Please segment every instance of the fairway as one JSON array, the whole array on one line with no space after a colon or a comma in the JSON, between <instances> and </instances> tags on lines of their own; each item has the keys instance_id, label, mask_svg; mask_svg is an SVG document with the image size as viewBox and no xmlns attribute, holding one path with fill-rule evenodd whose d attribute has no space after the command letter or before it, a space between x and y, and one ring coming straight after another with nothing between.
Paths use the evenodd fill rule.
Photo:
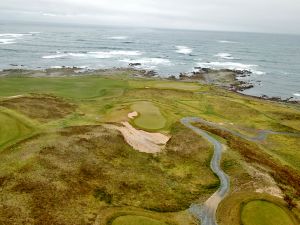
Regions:
<instances>
[{"instance_id":1,"label":"fairway","mask_svg":"<svg viewBox=\"0 0 300 225\"><path fill-rule=\"evenodd\" d=\"M134 124L141 128L147 129L150 130L156 130L164 128L165 124L166 124L166 120L161 114L160 110L153 103L144 101L142 102L138 102L132 105L131 108L134 111L138 112L139 116L134 120Z\"/></svg>"},{"instance_id":2,"label":"fairway","mask_svg":"<svg viewBox=\"0 0 300 225\"><path fill-rule=\"evenodd\" d=\"M167 225L166 223L156 220L154 220L154 219L141 216L136 216L129 215L125 216L122 216L115 219L112 223L112 225Z\"/></svg>"},{"instance_id":3,"label":"fairway","mask_svg":"<svg viewBox=\"0 0 300 225\"><path fill-rule=\"evenodd\" d=\"M23 95L30 93L51 94L58 96L67 98L84 99L96 98L99 97L119 95L122 91L128 85L126 81L110 79L106 79L102 77L92 76L88 78L81 76L77 77L54 77L49 79L49 77L45 83L45 79L33 77L23 77L17 78L13 77L7 78L0 78L0 89L1 91L0 96L4 96Z\"/></svg>"},{"instance_id":4,"label":"fairway","mask_svg":"<svg viewBox=\"0 0 300 225\"><path fill-rule=\"evenodd\" d=\"M283 209L276 205L270 202L266 201L258 200L254 200L256 201L251 201L244 206L242 210L241 216L241 220L243 225L294 225L294 224L291 218L286 213Z\"/></svg>"},{"instance_id":5,"label":"fairway","mask_svg":"<svg viewBox=\"0 0 300 225\"><path fill-rule=\"evenodd\" d=\"M0 125L1 123L0 130L0 148L9 143L22 137L23 136L30 134L33 130L28 126L27 126L22 122L18 119L8 113L0 111Z\"/></svg>"}]
</instances>

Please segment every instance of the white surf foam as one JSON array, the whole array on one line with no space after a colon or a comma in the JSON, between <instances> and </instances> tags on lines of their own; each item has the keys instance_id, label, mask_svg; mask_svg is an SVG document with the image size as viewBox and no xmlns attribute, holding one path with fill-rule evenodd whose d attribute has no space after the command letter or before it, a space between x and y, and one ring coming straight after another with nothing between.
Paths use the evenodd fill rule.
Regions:
<instances>
[{"instance_id":1,"label":"white surf foam","mask_svg":"<svg viewBox=\"0 0 300 225\"><path fill-rule=\"evenodd\" d=\"M214 69L221 69L240 70L247 70L257 75L262 75L266 73L255 69L256 67L257 69L258 65L249 64L245 64L233 62L199 62L201 63L197 63L197 65L198 67Z\"/></svg>"},{"instance_id":2,"label":"white surf foam","mask_svg":"<svg viewBox=\"0 0 300 225\"><path fill-rule=\"evenodd\" d=\"M137 56L142 55L142 53L138 51L129 51L116 50L112 51L101 51L82 53L64 53L56 52L57 54L42 56L43 59L47 59L64 58L72 58L76 57L85 58L89 57L91 58L106 59L121 56Z\"/></svg>"},{"instance_id":3,"label":"white surf foam","mask_svg":"<svg viewBox=\"0 0 300 225\"><path fill-rule=\"evenodd\" d=\"M98 58L110 58L118 56L139 56L143 54L139 51L125 51L119 50L115 50L113 51L104 51L90 52L86 53L93 57Z\"/></svg>"},{"instance_id":4,"label":"white surf foam","mask_svg":"<svg viewBox=\"0 0 300 225\"><path fill-rule=\"evenodd\" d=\"M54 54L56 55L52 55L42 56L43 59L50 59L61 58L66 57L69 55L67 54Z\"/></svg>"},{"instance_id":5,"label":"white surf foam","mask_svg":"<svg viewBox=\"0 0 300 225\"><path fill-rule=\"evenodd\" d=\"M107 39L116 40L125 40L129 38L126 36L110 36L112 37L107 37Z\"/></svg>"},{"instance_id":6,"label":"white surf foam","mask_svg":"<svg viewBox=\"0 0 300 225\"><path fill-rule=\"evenodd\" d=\"M222 59L226 59L233 60L236 59L229 53L219 53L214 56L218 57Z\"/></svg>"},{"instance_id":7,"label":"white surf foam","mask_svg":"<svg viewBox=\"0 0 300 225\"><path fill-rule=\"evenodd\" d=\"M1 33L0 36L0 44L4 45L8 44L12 44L16 43L17 40L22 38L24 36L31 36L34 34L30 33Z\"/></svg>"},{"instance_id":8,"label":"white surf foam","mask_svg":"<svg viewBox=\"0 0 300 225\"><path fill-rule=\"evenodd\" d=\"M186 46L176 46L177 50L175 51L180 54L184 54L187 55L192 53L194 51L192 49Z\"/></svg>"},{"instance_id":9,"label":"white surf foam","mask_svg":"<svg viewBox=\"0 0 300 225\"><path fill-rule=\"evenodd\" d=\"M16 43L15 40L16 39L0 39L0 44L3 45L12 44Z\"/></svg>"},{"instance_id":10,"label":"white surf foam","mask_svg":"<svg viewBox=\"0 0 300 225\"><path fill-rule=\"evenodd\" d=\"M161 58L143 58L139 59L124 59L120 60L121 62L132 63L139 63L143 65L170 65L171 63L171 61L167 59Z\"/></svg>"},{"instance_id":11,"label":"white surf foam","mask_svg":"<svg viewBox=\"0 0 300 225\"><path fill-rule=\"evenodd\" d=\"M293 95L297 97L300 97L300 93L294 93Z\"/></svg>"},{"instance_id":12,"label":"white surf foam","mask_svg":"<svg viewBox=\"0 0 300 225\"><path fill-rule=\"evenodd\" d=\"M119 61L128 63L138 63L142 64L139 66L135 66L138 68L150 70L156 69L157 67L162 65L164 66L168 66L172 65L171 61L167 59L161 58L142 58L138 59L123 59Z\"/></svg>"},{"instance_id":13,"label":"white surf foam","mask_svg":"<svg viewBox=\"0 0 300 225\"><path fill-rule=\"evenodd\" d=\"M216 42L223 43L230 43L235 44L233 43L238 43L238 42L226 40L219 40Z\"/></svg>"}]
</instances>

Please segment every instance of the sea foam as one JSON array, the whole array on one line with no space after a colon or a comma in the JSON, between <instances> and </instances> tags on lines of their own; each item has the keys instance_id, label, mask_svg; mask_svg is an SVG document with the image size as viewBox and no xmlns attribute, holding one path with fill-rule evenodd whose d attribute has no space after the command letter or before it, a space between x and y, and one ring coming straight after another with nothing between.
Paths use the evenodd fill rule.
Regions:
<instances>
[{"instance_id":1,"label":"sea foam","mask_svg":"<svg viewBox=\"0 0 300 225\"><path fill-rule=\"evenodd\" d=\"M247 70L257 75L262 75L266 73L255 69L256 67L257 69L258 65L249 64L245 64L233 62L199 62L201 63L197 63L197 65L198 67L214 69L221 69L240 70Z\"/></svg>"},{"instance_id":2,"label":"sea foam","mask_svg":"<svg viewBox=\"0 0 300 225\"><path fill-rule=\"evenodd\" d=\"M42 56L43 59L47 59L66 58L71 58L75 57L86 58L91 58L106 59L121 56L137 56L142 55L142 53L138 51L129 51L115 50L113 51L99 51L83 53L63 53L57 52L57 54Z\"/></svg>"},{"instance_id":3,"label":"sea foam","mask_svg":"<svg viewBox=\"0 0 300 225\"><path fill-rule=\"evenodd\" d=\"M192 53L194 51L192 49L186 46L176 46L177 50L175 51L180 54L184 54L187 55Z\"/></svg>"},{"instance_id":4,"label":"sea foam","mask_svg":"<svg viewBox=\"0 0 300 225\"><path fill-rule=\"evenodd\" d=\"M222 43L226 43L230 44L231 43L232 44L239 43L235 41L223 40L219 40L216 42Z\"/></svg>"},{"instance_id":5,"label":"sea foam","mask_svg":"<svg viewBox=\"0 0 300 225\"><path fill-rule=\"evenodd\" d=\"M226 59L233 60L236 59L229 53L219 53L214 56L218 57L222 59Z\"/></svg>"},{"instance_id":6,"label":"sea foam","mask_svg":"<svg viewBox=\"0 0 300 225\"><path fill-rule=\"evenodd\" d=\"M163 65L164 66L168 66L172 65L171 61L169 59L159 58L142 58L138 59L123 59L119 61L128 63L138 63L142 65L138 66L137 67L137 68L150 69L156 69L158 65L159 66Z\"/></svg>"},{"instance_id":7,"label":"sea foam","mask_svg":"<svg viewBox=\"0 0 300 225\"><path fill-rule=\"evenodd\" d=\"M0 45L4 45L17 43L15 41L15 39L2 39L1 37L0 41Z\"/></svg>"},{"instance_id":8,"label":"sea foam","mask_svg":"<svg viewBox=\"0 0 300 225\"><path fill-rule=\"evenodd\" d=\"M116 40L125 40L129 38L126 36L110 36L112 37L107 37L107 39Z\"/></svg>"},{"instance_id":9,"label":"sea foam","mask_svg":"<svg viewBox=\"0 0 300 225\"><path fill-rule=\"evenodd\" d=\"M17 40L18 39L22 38L24 36L31 36L34 34L30 33L1 33L0 36L0 45L15 44Z\"/></svg>"}]
</instances>

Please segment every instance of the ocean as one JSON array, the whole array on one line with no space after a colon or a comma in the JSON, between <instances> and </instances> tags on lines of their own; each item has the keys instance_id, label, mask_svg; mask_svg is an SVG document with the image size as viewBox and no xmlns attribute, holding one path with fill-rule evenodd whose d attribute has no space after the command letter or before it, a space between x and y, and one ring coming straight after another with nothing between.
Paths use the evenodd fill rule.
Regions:
<instances>
[{"instance_id":1,"label":"ocean","mask_svg":"<svg viewBox=\"0 0 300 225\"><path fill-rule=\"evenodd\" d=\"M128 67L128 63L141 63L140 69L154 70L161 76L165 77L171 75L177 76L181 73L194 71L197 66L218 69L244 69L249 70L253 73L246 79L254 84L254 88L246 90L243 93L257 96L266 95L270 97L280 97L284 99L292 97L296 100L300 100L300 36L294 35L248 33L201 31L172 30L137 28L127 28L92 26L82 26L39 24L2 24L0 26L0 69L21 68L25 69L58 68L63 66L96 69L118 67Z\"/></svg>"}]
</instances>

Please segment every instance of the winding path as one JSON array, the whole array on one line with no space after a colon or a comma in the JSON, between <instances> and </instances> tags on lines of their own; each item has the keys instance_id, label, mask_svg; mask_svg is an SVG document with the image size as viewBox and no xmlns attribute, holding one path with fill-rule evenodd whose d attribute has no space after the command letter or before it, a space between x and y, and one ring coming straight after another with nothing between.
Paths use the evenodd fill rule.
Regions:
<instances>
[{"instance_id":1,"label":"winding path","mask_svg":"<svg viewBox=\"0 0 300 225\"><path fill-rule=\"evenodd\" d=\"M211 136L205 131L192 125L192 123L197 122L203 122L202 119L193 117L188 117L181 119L181 123L192 130L199 135L203 137L213 144L214 148L214 154L210 163L210 166L213 172L219 177L220 181L220 186L217 192L216 192L202 205L194 204L188 209L199 221L201 221L201 225L216 225L216 214L217 208L219 204L230 190L230 184L229 177L225 173L220 167L220 163L223 147L221 143Z\"/></svg>"},{"instance_id":2,"label":"winding path","mask_svg":"<svg viewBox=\"0 0 300 225\"><path fill-rule=\"evenodd\" d=\"M217 128L221 130L229 132L232 134L250 141L256 142L265 140L268 134L277 134L293 136L300 136L300 133L277 132L266 130L260 130L257 135L258 136L253 137L247 136L238 132L230 130L217 124L207 121L197 117L186 117L181 119L181 123L192 130L197 134L203 137L209 141L214 147L214 154L210 163L210 166L212 170L218 177L220 181L220 186L218 190L202 205L196 204L192 204L189 209L190 212L200 221L201 221L201 225L217 225L216 218L216 212L219 204L223 200L230 189L230 181L228 175L221 169L220 164L222 153L223 147L221 143L217 140L211 136L206 131L192 125L195 122L204 124L213 127Z\"/></svg>"}]
</instances>

